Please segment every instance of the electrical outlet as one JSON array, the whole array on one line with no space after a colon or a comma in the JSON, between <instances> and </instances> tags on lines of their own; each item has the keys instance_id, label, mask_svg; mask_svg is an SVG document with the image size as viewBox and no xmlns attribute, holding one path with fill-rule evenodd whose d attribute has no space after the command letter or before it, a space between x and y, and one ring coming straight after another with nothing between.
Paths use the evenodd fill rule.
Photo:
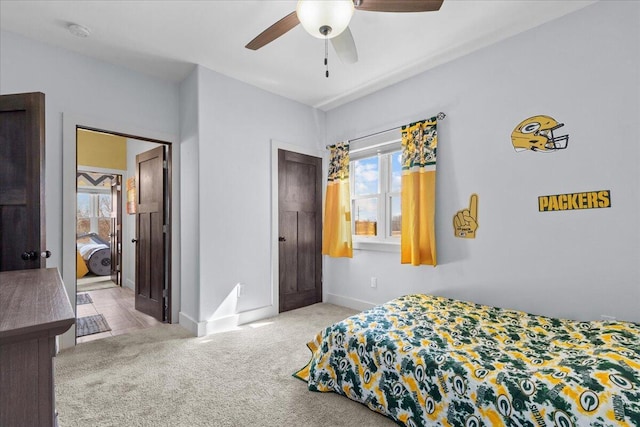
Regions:
<instances>
[{"instance_id":1,"label":"electrical outlet","mask_svg":"<svg viewBox=\"0 0 640 427\"><path fill-rule=\"evenodd\" d=\"M616 319L616 317L614 316L606 315L602 315L600 316L603 321L615 321Z\"/></svg>"},{"instance_id":2,"label":"electrical outlet","mask_svg":"<svg viewBox=\"0 0 640 427\"><path fill-rule=\"evenodd\" d=\"M237 291L237 297L239 298L245 295L245 285L242 283L238 283L236 287Z\"/></svg>"},{"instance_id":3,"label":"electrical outlet","mask_svg":"<svg viewBox=\"0 0 640 427\"><path fill-rule=\"evenodd\" d=\"M371 277L371 281L370 284L371 288L377 288L377 278L375 277Z\"/></svg>"}]
</instances>

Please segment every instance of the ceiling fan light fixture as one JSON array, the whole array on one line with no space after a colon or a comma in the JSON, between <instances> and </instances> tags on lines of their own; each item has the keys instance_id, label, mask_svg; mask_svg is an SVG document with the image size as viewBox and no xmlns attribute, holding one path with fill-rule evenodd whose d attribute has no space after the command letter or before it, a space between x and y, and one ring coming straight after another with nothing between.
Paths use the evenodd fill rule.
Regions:
<instances>
[{"instance_id":1,"label":"ceiling fan light fixture","mask_svg":"<svg viewBox=\"0 0 640 427\"><path fill-rule=\"evenodd\" d=\"M307 32L313 36L319 38L332 38L341 34L347 27L354 12L354 7L353 0L299 0L295 11L300 22Z\"/></svg>"}]
</instances>

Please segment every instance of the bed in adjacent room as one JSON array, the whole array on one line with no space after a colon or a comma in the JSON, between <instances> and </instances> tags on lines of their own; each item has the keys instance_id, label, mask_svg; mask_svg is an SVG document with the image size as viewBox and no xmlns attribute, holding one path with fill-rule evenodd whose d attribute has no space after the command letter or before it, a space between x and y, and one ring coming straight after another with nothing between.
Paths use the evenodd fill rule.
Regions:
<instances>
[{"instance_id":1,"label":"bed in adjacent room","mask_svg":"<svg viewBox=\"0 0 640 427\"><path fill-rule=\"evenodd\" d=\"M111 251L109 243L102 239L95 233L88 233L77 236L77 250L81 257L85 262L86 266L90 272L98 276L105 276L111 274Z\"/></svg>"},{"instance_id":2,"label":"bed in adjacent room","mask_svg":"<svg viewBox=\"0 0 640 427\"><path fill-rule=\"evenodd\" d=\"M294 375L308 383L309 390L342 394L406 426L598 426L640 426L640 325L628 322L583 322L551 318L439 297L417 294L402 297L348 318L321 331L308 345L312 353L311 361Z\"/></svg>"}]
</instances>

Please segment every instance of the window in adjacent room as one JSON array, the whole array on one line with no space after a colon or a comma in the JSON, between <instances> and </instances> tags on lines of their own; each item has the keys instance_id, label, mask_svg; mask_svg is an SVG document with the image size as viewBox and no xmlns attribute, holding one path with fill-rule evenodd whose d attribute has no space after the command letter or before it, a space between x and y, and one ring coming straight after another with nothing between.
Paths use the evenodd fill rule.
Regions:
<instances>
[{"instance_id":1,"label":"window in adjacent room","mask_svg":"<svg viewBox=\"0 0 640 427\"><path fill-rule=\"evenodd\" d=\"M111 230L111 206L112 202L111 189L111 176L94 173L82 172L78 174L77 197L77 235L81 235L89 233L95 233L105 241L109 241Z\"/></svg>"}]
</instances>

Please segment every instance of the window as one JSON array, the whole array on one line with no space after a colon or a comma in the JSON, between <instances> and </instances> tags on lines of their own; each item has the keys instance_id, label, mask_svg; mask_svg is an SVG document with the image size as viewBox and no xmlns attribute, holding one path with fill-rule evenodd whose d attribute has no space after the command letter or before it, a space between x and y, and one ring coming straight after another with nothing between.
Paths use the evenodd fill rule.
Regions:
<instances>
[{"instance_id":1,"label":"window","mask_svg":"<svg viewBox=\"0 0 640 427\"><path fill-rule=\"evenodd\" d=\"M352 184L352 226L354 241L388 243L399 243L401 224L401 153L398 142L391 146L395 151L374 154L366 153L362 156L352 156L350 175Z\"/></svg>"},{"instance_id":2,"label":"window","mask_svg":"<svg viewBox=\"0 0 640 427\"><path fill-rule=\"evenodd\" d=\"M77 234L83 234L93 232L97 233L102 239L108 241L110 237L110 233L111 223L110 219L111 215L111 194L94 194L82 192L78 192L77 197Z\"/></svg>"},{"instance_id":3,"label":"window","mask_svg":"<svg viewBox=\"0 0 640 427\"><path fill-rule=\"evenodd\" d=\"M79 172L77 180L77 234L96 233L104 240L109 241L111 230L111 219L112 201L111 190L112 176L97 173L83 172Z\"/></svg>"}]
</instances>

